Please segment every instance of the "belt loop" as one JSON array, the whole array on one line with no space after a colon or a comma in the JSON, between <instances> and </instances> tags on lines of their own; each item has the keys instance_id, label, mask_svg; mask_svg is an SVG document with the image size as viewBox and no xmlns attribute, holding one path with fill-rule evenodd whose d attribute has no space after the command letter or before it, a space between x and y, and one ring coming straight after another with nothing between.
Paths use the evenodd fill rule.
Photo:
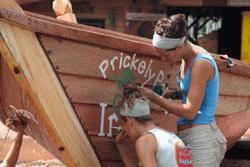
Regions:
<instances>
[{"instance_id":1,"label":"belt loop","mask_svg":"<svg viewBox=\"0 0 250 167\"><path fill-rule=\"evenodd\" d=\"M212 122L210 125L210 126L213 131L216 130L216 126L215 122Z\"/></svg>"}]
</instances>

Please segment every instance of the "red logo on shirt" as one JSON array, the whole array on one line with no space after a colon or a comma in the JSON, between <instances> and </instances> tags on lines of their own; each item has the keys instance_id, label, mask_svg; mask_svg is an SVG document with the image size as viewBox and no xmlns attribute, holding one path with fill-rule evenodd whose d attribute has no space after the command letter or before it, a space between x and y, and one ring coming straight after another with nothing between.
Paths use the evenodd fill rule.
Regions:
<instances>
[{"instance_id":1,"label":"red logo on shirt","mask_svg":"<svg viewBox=\"0 0 250 167\"><path fill-rule=\"evenodd\" d=\"M177 141L175 145L176 153L176 158L177 166L180 167L193 167L191 155L190 155L188 150L187 148L182 141Z\"/></svg>"}]
</instances>

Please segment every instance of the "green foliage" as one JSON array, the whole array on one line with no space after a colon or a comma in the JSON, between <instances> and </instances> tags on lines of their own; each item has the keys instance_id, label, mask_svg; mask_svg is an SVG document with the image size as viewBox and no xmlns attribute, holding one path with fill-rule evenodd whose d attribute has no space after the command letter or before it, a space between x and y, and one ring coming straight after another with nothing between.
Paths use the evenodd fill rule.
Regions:
<instances>
[{"instance_id":1,"label":"green foliage","mask_svg":"<svg viewBox=\"0 0 250 167\"><path fill-rule=\"evenodd\" d=\"M129 84L130 84L134 83L136 79L133 72L129 69L126 69L122 71L121 72L120 76L116 76L113 74L111 75L109 79L115 81L116 85L120 91L124 86L125 86ZM114 112L120 112L120 108L117 104L120 100L121 99L121 95L120 93L116 93L112 101L112 107Z\"/></svg>"},{"instance_id":2,"label":"green foliage","mask_svg":"<svg viewBox=\"0 0 250 167\"><path fill-rule=\"evenodd\" d=\"M121 90L123 86L124 86L128 84L133 83L135 81L135 77L133 73L130 69L126 69L122 71L120 76L116 76L113 74L111 75L109 79L115 81L116 84L119 90Z\"/></svg>"},{"instance_id":3,"label":"green foliage","mask_svg":"<svg viewBox=\"0 0 250 167\"><path fill-rule=\"evenodd\" d=\"M120 112L120 108L117 104L121 98L121 95L117 93L116 93L112 101L112 108L114 112Z\"/></svg>"}]
</instances>

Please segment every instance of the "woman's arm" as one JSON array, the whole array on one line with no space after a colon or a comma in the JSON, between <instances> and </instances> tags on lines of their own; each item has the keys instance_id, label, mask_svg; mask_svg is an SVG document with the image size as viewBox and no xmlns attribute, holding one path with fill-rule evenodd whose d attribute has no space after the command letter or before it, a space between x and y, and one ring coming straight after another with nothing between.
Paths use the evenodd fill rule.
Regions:
<instances>
[{"instance_id":1,"label":"woman's arm","mask_svg":"<svg viewBox=\"0 0 250 167\"><path fill-rule=\"evenodd\" d=\"M139 138L136 142L136 149L137 155L141 164L142 167L157 167L156 157L157 149L158 147L157 142L155 138L152 134L148 134Z\"/></svg>"},{"instance_id":2,"label":"woman's arm","mask_svg":"<svg viewBox=\"0 0 250 167\"><path fill-rule=\"evenodd\" d=\"M190 82L190 87L187 96L186 102L185 104L181 104L173 101L168 100L163 97L158 95L152 91L148 89L144 88L139 88L145 95L147 97L154 103L164 108L170 112L178 116L180 116L190 120L193 120L200 109L201 104L205 93L206 84L209 79L212 78L214 72L213 67L209 62L199 59L201 60L198 60L192 65L190 77L191 77Z\"/></svg>"},{"instance_id":3,"label":"woman's arm","mask_svg":"<svg viewBox=\"0 0 250 167\"><path fill-rule=\"evenodd\" d=\"M16 131L17 133L16 137L15 137L14 141L9 150L0 167L15 167L16 163L18 159L22 143L22 140L25 128L25 124L23 122L19 121L10 118L6 120L6 126L7 126L11 129Z\"/></svg>"},{"instance_id":4,"label":"woman's arm","mask_svg":"<svg viewBox=\"0 0 250 167\"><path fill-rule=\"evenodd\" d=\"M13 143L10 148L5 158L4 159L3 164L2 162L1 167L15 167L16 163L18 159L22 143L23 132L18 132L16 138L15 138Z\"/></svg>"}]
</instances>

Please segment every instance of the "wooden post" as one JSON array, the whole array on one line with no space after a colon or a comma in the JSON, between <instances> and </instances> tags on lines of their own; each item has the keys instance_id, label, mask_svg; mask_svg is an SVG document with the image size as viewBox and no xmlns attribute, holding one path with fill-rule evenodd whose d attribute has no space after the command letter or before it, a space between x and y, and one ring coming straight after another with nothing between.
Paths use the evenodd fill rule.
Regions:
<instances>
[{"instance_id":1,"label":"wooden post","mask_svg":"<svg viewBox=\"0 0 250 167\"><path fill-rule=\"evenodd\" d=\"M95 153L92 148L88 139L82 128L78 119L61 85L50 64L48 59L43 50L35 34L32 32L17 26L9 24L8 22L0 21L0 52L15 77L19 82L23 90L28 94L31 99L37 115L40 119L58 151L60 158L66 166L75 167L91 167L89 166L98 167L101 165L100 164ZM13 0L0 0L0 6L17 12L23 14L23 12L19 5Z\"/></svg>"},{"instance_id":2,"label":"wooden post","mask_svg":"<svg viewBox=\"0 0 250 167\"><path fill-rule=\"evenodd\" d=\"M241 47L241 58L242 62L247 63L245 64L250 64L250 54L249 50L250 44L250 12L249 12L246 11L242 13L242 18L243 16L242 23L242 30Z\"/></svg>"}]
</instances>

